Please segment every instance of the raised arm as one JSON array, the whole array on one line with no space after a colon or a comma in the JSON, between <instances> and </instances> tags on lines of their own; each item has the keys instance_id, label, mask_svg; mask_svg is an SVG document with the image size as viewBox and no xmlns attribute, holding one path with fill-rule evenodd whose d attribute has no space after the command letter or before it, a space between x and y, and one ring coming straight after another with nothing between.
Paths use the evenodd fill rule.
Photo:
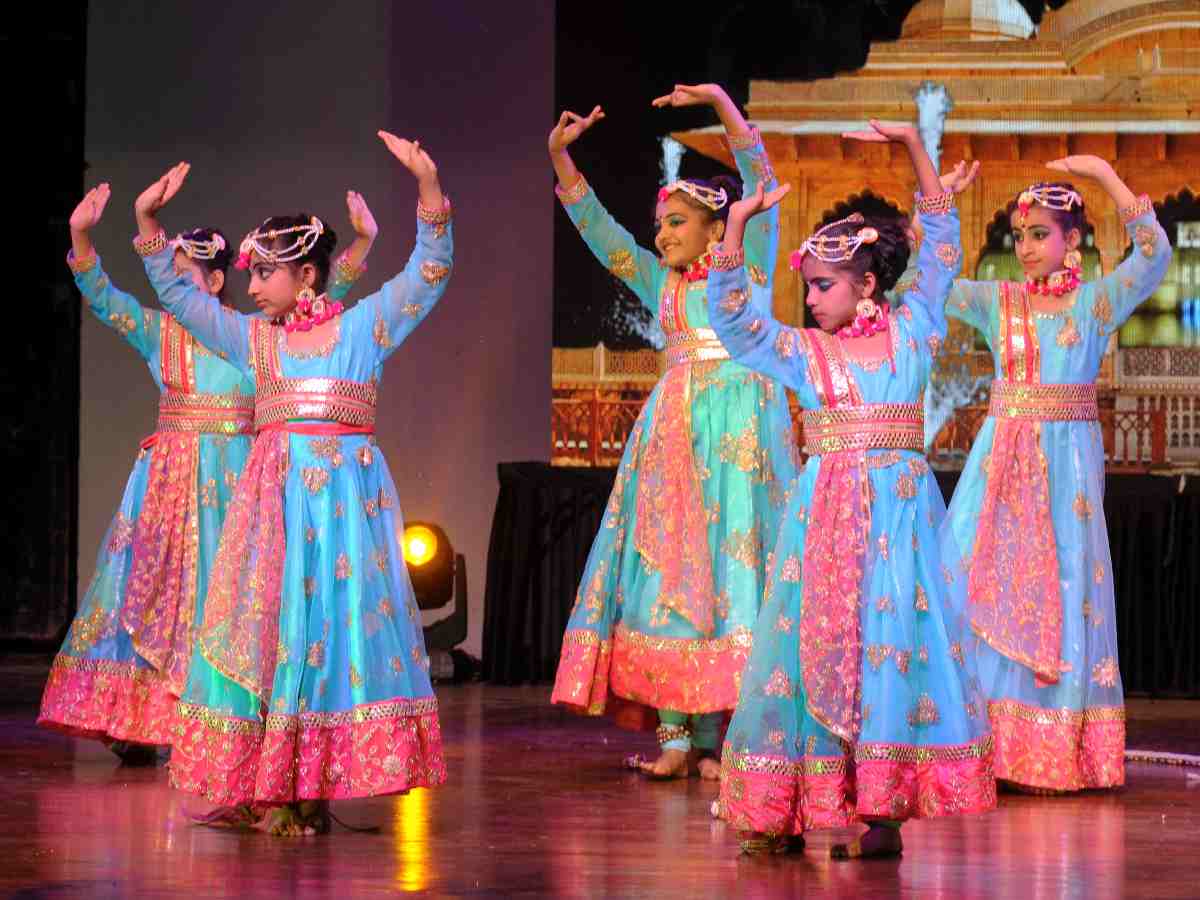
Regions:
<instances>
[{"instance_id":1,"label":"raised arm","mask_svg":"<svg viewBox=\"0 0 1200 900\"><path fill-rule=\"evenodd\" d=\"M109 185L105 183L90 190L71 215L69 223L72 246L67 262L74 275L75 282L91 313L104 324L115 331L147 361L151 358L158 340L160 314L155 310L143 308L133 296L116 288L102 268L100 260L90 239L90 231L100 220L111 194Z\"/></svg>"},{"instance_id":2,"label":"raised arm","mask_svg":"<svg viewBox=\"0 0 1200 900\"><path fill-rule=\"evenodd\" d=\"M1107 161L1091 155L1073 155L1046 163L1048 168L1095 180L1114 201L1133 246L1131 255L1095 285L1091 314L1105 332L1114 330L1124 323L1137 307L1153 293L1165 276L1172 252L1167 235L1157 220L1149 196L1136 197Z\"/></svg>"},{"instance_id":3,"label":"raised arm","mask_svg":"<svg viewBox=\"0 0 1200 900\"><path fill-rule=\"evenodd\" d=\"M167 242L162 231L148 241L135 240L135 248L142 257L147 276L161 303L201 344L245 373L250 373L249 317L221 304L218 298L199 289L189 277L178 275L174 272L173 252Z\"/></svg>"},{"instance_id":4,"label":"raised arm","mask_svg":"<svg viewBox=\"0 0 1200 900\"><path fill-rule=\"evenodd\" d=\"M418 186L417 223L417 244L404 269L377 292L366 298L350 312L355 316L371 316L372 336L383 360L390 355L425 317L445 292L452 265L453 239L450 203L441 190L436 165L420 145L381 131L379 135L392 153L413 174Z\"/></svg>"},{"instance_id":5,"label":"raised arm","mask_svg":"<svg viewBox=\"0 0 1200 900\"><path fill-rule=\"evenodd\" d=\"M218 298L201 290L188 278L174 273L173 254L158 218L159 211L179 192L190 170L190 164L181 161L148 187L135 201L135 214L139 232L134 241L135 250L142 256L147 275L163 306L203 345L245 372L249 372L249 318L221 305Z\"/></svg>"},{"instance_id":6,"label":"raised arm","mask_svg":"<svg viewBox=\"0 0 1200 900\"><path fill-rule=\"evenodd\" d=\"M652 313L657 314L659 306L658 292L663 274L656 255L638 245L629 232L617 222L598 200L586 180L576 167L567 149L583 132L605 116L598 105L586 118L571 112L563 112L548 139L549 152L558 181L556 192L568 215L594 256L613 274L622 280Z\"/></svg>"},{"instance_id":7,"label":"raised arm","mask_svg":"<svg viewBox=\"0 0 1200 900\"><path fill-rule=\"evenodd\" d=\"M761 182L766 193L778 186L758 130L748 124L736 105L721 86L716 84L685 85L677 84L671 93L654 99L653 105L660 108L705 105L711 106L718 116L725 131L742 182L744 196L752 196ZM759 213L744 235L743 245L748 275L754 287L769 289L773 280L779 236L779 211L776 205ZM740 198L730 198L731 203Z\"/></svg>"},{"instance_id":8,"label":"raised arm","mask_svg":"<svg viewBox=\"0 0 1200 900\"><path fill-rule=\"evenodd\" d=\"M369 254L378 233L378 226L370 210L361 194L351 190L346 193L348 215L355 233L355 239L347 249L340 254L335 262L327 293L330 300L338 301L343 299L367 268L365 260Z\"/></svg>"},{"instance_id":9,"label":"raised arm","mask_svg":"<svg viewBox=\"0 0 1200 900\"><path fill-rule=\"evenodd\" d=\"M916 128L910 124L890 124L871 119L869 130L843 133L843 138L871 142L895 142L905 147L913 167L921 195L915 209L925 233L918 252L916 281L899 299L901 304L900 315L907 320L913 338L930 355L936 355L947 329L945 302L955 278L961 269L962 255L959 221L954 206L954 190L946 190L924 147ZM969 175L972 179L978 167L973 167Z\"/></svg>"},{"instance_id":10,"label":"raised arm","mask_svg":"<svg viewBox=\"0 0 1200 900\"><path fill-rule=\"evenodd\" d=\"M730 212L725 238L715 252L707 283L707 300L710 323L732 357L748 367L769 376L794 389L800 389L808 383L806 344L801 330L781 324L767 311L750 302L750 287L744 262L743 237L748 221L753 222L751 217L765 208L776 205L790 190L790 185L784 185L765 195L760 183L755 193L734 204Z\"/></svg>"}]
</instances>

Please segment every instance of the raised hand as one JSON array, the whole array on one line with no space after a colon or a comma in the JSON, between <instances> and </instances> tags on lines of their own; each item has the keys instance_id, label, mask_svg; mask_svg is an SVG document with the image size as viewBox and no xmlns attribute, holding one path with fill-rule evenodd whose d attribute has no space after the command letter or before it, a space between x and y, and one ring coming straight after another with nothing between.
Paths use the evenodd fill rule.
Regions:
<instances>
[{"instance_id":1,"label":"raised hand","mask_svg":"<svg viewBox=\"0 0 1200 900\"><path fill-rule=\"evenodd\" d=\"M410 141L385 131L381 130L377 133L392 154L406 167L419 182L435 181L437 176L437 168L433 161L426 151L420 147L420 141Z\"/></svg>"},{"instance_id":2,"label":"raised hand","mask_svg":"<svg viewBox=\"0 0 1200 900\"><path fill-rule=\"evenodd\" d=\"M782 184L768 192L764 192L763 182L758 182L754 193L742 198L731 205L729 216L731 220L736 219L743 223L753 216L770 209L779 203L791 190L791 184Z\"/></svg>"},{"instance_id":3,"label":"raised hand","mask_svg":"<svg viewBox=\"0 0 1200 900\"><path fill-rule=\"evenodd\" d=\"M912 124L906 123L885 123L873 119L869 121L869 129L842 133L843 138L868 142L896 142L907 143L913 140L919 140L919 135L916 128Z\"/></svg>"},{"instance_id":4,"label":"raised hand","mask_svg":"<svg viewBox=\"0 0 1200 900\"><path fill-rule=\"evenodd\" d=\"M569 111L564 111L549 135L548 142L548 147L551 153L557 153L563 151L593 125L605 117L602 107L596 105L588 116L584 117Z\"/></svg>"},{"instance_id":5,"label":"raised hand","mask_svg":"<svg viewBox=\"0 0 1200 900\"><path fill-rule=\"evenodd\" d=\"M142 192L135 201L134 207L136 216L153 218L179 191L190 170L190 163L180 162Z\"/></svg>"},{"instance_id":6,"label":"raised hand","mask_svg":"<svg viewBox=\"0 0 1200 900\"><path fill-rule=\"evenodd\" d=\"M346 197L348 216L356 235L369 241L373 242L378 235L378 226L372 213L361 194L352 190L347 192Z\"/></svg>"},{"instance_id":7,"label":"raised hand","mask_svg":"<svg viewBox=\"0 0 1200 900\"><path fill-rule=\"evenodd\" d=\"M1113 169L1107 161L1099 157L1091 155L1072 155L1046 162L1045 167L1058 171L1097 180L1102 180L1113 174Z\"/></svg>"},{"instance_id":8,"label":"raised hand","mask_svg":"<svg viewBox=\"0 0 1200 900\"><path fill-rule=\"evenodd\" d=\"M952 171L939 175L943 191L959 194L966 190L974 181L979 170L980 162L976 160L969 164L964 160L959 162Z\"/></svg>"},{"instance_id":9,"label":"raised hand","mask_svg":"<svg viewBox=\"0 0 1200 900\"><path fill-rule=\"evenodd\" d=\"M72 213L69 220L69 227L71 232L87 232L99 222L111 195L110 184L102 183L90 190L80 202Z\"/></svg>"},{"instance_id":10,"label":"raised hand","mask_svg":"<svg viewBox=\"0 0 1200 900\"><path fill-rule=\"evenodd\" d=\"M727 98L726 92L717 84L683 85L676 84L672 92L654 99L651 105L657 108L669 107L680 107L700 105L714 105Z\"/></svg>"}]
</instances>

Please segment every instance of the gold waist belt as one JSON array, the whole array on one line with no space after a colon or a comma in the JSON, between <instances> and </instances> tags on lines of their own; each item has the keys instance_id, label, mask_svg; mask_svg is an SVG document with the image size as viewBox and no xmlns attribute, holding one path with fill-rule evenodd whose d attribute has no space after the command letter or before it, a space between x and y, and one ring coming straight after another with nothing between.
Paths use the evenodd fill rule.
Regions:
<instances>
[{"instance_id":1,"label":"gold waist belt","mask_svg":"<svg viewBox=\"0 0 1200 900\"><path fill-rule=\"evenodd\" d=\"M1021 384L998 380L992 383L989 411L989 415L1000 418L1046 421L1094 421L1098 419L1097 395L1095 384Z\"/></svg>"},{"instance_id":2,"label":"gold waist belt","mask_svg":"<svg viewBox=\"0 0 1200 900\"><path fill-rule=\"evenodd\" d=\"M286 379L265 385L255 397L254 422L256 429L289 420L304 419L331 421L355 427L374 427L376 414L376 389L374 384L323 377Z\"/></svg>"},{"instance_id":3,"label":"gold waist belt","mask_svg":"<svg viewBox=\"0 0 1200 900\"><path fill-rule=\"evenodd\" d=\"M252 397L238 393L218 394L168 391L160 396L157 432L199 432L232 435L253 433L254 406Z\"/></svg>"},{"instance_id":4,"label":"gold waist belt","mask_svg":"<svg viewBox=\"0 0 1200 900\"><path fill-rule=\"evenodd\" d=\"M837 409L804 410L803 417L805 452L812 456L851 450L895 449L922 452L924 448L924 433L923 410L919 404L866 404L859 406Z\"/></svg>"},{"instance_id":5,"label":"gold waist belt","mask_svg":"<svg viewBox=\"0 0 1200 900\"><path fill-rule=\"evenodd\" d=\"M671 332L667 337L666 357L668 367L702 361L730 359L730 355L721 343L714 330L709 328L698 328Z\"/></svg>"}]
</instances>

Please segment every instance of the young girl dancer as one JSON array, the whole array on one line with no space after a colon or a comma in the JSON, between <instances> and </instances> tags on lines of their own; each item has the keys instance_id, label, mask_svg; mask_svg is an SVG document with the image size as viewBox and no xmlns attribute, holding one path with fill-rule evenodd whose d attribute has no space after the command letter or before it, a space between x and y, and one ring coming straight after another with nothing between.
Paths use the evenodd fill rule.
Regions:
<instances>
[{"instance_id":1,"label":"young girl dancer","mask_svg":"<svg viewBox=\"0 0 1200 900\"><path fill-rule=\"evenodd\" d=\"M767 572L765 560L795 467L785 393L779 386L731 361L709 325L704 294L712 245L722 237L729 208L740 192L733 178L676 181L660 190L656 210L655 253L642 248L604 209L571 159L567 148L604 115L598 106L587 118L565 111L548 139L560 200L590 249L658 318L667 337L668 371L651 393L629 437L601 529L593 545L564 639L552 700L588 714L603 714L611 698L657 710L661 758L640 768L659 778L685 777L692 771L712 780L720 776L716 755L722 712L734 707ZM655 106L709 104L718 112L745 184L775 184L763 146L724 91L715 85L681 86L654 101ZM756 303L769 310L778 230L777 214L771 214L747 240L749 286Z\"/></svg>"},{"instance_id":2,"label":"young girl dancer","mask_svg":"<svg viewBox=\"0 0 1200 900\"><path fill-rule=\"evenodd\" d=\"M961 264L958 218L912 127L872 124L874 130L847 137L901 142L909 152L923 197L916 205L924 228L916 282L891 311L882 298L904 269L909 253L907 232L897 219L853 217L824 226L792 256L809 288L806 301L820 329L787 328L749 303L741 240L748 218L786 194L787 187L736 203L708 285L709 316L732 357L794 388L803 407L808 461L786 511L774 554L769 588L723 753L719 815L741 829L746 852L777 852L800 847L804 830L867 822L862 839L832 848L837 857L894 855L901 851L899 825L904 819L984 811L996 804L987 721L959 635L964 582L942 563L937 531L946 510L936 481L924 458L921 395L946 326L942 305Z\"/></svg>"},{"instance_id":3,"label":"young girl dancer","mask_svg":"<svg viewBox=\"0 0 1200 900\"><path fill-rule=\"evenodd\" d=\"M403 525L396 488L374 436L377 390L385 361L426 315L445 290L453 253L449 208L431 158L416 144L380 131L386 146L417 179L418 244L403 271L346 312L323 293L337 237L317 216L271 217L242 241L238 265L250 269L250 293L263 316L251 317L224 310L185 280L173 276L166 253L154 251L160 233L152 210L139 221L140 241L151 246L145 267L164 304L203 343L225 356L254 382L255 442L233 498L215 561L193 670L182 701L171 767L172 785L225 807L212 818L288 835L328 830L328 800L382 795L440 784L446 779L437 712L416 602L402 555Z\"/></svg>"},{"instance_id":4,"label":"young girl dancer","mask_svg":"<svg viewBox=\"0 0 1200 900\"><path fill-rule=\"evenodd\" d=\"M992 349L996 372L988 417L977 436L950 506L949 523L969 574L969 624L979 639L979 669L996 741L995 776L1023 790L1058 792L1115 786L1124 782L1124 707L1117 655L1112 567L1103 510L1104 458L1094 382L1111 335L1164 278L1172 252L1147 197L1135 197L1106 162L1094 156L1071 156L1047 164L1050 168L1095 181L1113 199L1133 245L1131 256L1100 281L1081 284L1079 248L1086 226L1083 198L1072 184L1059 182L1033 184L1009 204L1015 251L1025 273L1025 282L958 282L945 310L983 333Z\"/></svg>"},{"instance_id":5,"label":"young girl dancer","mask_svg":"<svg viewBox=\"0 0 1200 900\"><path fill-rule=\"evenodd\" d=\"M109 185L101 184L87 194L70 217L72 248L67 261L92 314L114 330L144 358L161 394L156 432L143 441L117 513L102 543L95 573L49 676L38 723L107 742L128 762L152 762L155 744L169 744L173 708L185 685L196 627L201 619L208 576L229 497L248 454L253 423L252 383L231 365L206 351L168 314L141 306L135 298L115 287L104 272L89 236L111 198ZM165 264L199 291L223 300L226 293L226 270L233 255L222 232L202 227L163 242ZM353 256L361 262L374 236L374 222L356 243ZM353 282L354 267L343 266L334 290L343 295ZM165 175L137 200L140 206L169 188Z\"/></svg>"}]
</instances>

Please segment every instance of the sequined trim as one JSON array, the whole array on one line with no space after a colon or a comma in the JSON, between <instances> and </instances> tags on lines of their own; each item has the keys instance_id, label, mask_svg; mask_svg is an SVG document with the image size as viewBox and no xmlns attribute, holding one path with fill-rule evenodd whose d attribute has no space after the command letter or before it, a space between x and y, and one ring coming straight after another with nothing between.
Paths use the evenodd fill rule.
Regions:
<instances>
[{"instance_id":1,"label":"sequined trim","mask_svg":"<svg viewBox=\"0 0 1200 900\"><path fill-rule=\"evenodd\" d=\"M195 393L185 393L169 390L160 394L159 413L156 432L197 432L233 435L240 434L252 434L254 430L254 414L253 397L234 392L227 394Z\"/></svg>"},{"instance_id":2,"label":"sequined trim","mask_svg":"<svg viewBox=\"0 0 1200 900\"><path fill-rule=\"evenodd\" d=\"M59 654L51 666L38 717L39 726L77 736L151 744L170 743L175 703L164 678L153 668L139 668L132 662L74 657Z\"/></svg>"},{"instance_id":3,"label":"sequined trim","mask_svg":"<svg viewBox=\"0 0 1200 900\"><path fill-rule=\"evenodd\" d=\"M864 404L859 406L803 411L805 450L809 455L821 455L851 450L893 449L922 451L924 446L923 411L918 404Z\"/></svg>"},{"instance_id":4,"label":"sequined trim","mask_svg":"<svg viewBox=\"0 0 1200 900\"><path fill-rule=\"evenodd\" d=\"M373 427L375 423L377 392L374 384L326 377L286 378L282 376L276 341L272 340L272 324L257 319L252 321L252 351L254 366L258 379L254 413L256 429L293 419L311 419L332 421L355 427Z\"/></svg>"},{"instance_id":5,"label":"sequined trim","mask_svg":"<svg viewBox=\"0 0 1200 900\"><path fill-rule=\"evenodd\" d=\"M1121 706L1095 707L1079 710L1067 708L1047 709L1010 700L1002 700L989 703L988 710L996 745L994 770L996 777L1024 786L1066 791L1117 786L1124 783L1125 711Z\"/></svg>"},{"instance_id":6,"label":"sequined trim","mask_svg":"<svg viewBox=\"0 0 1200 900\"><path fill-rule=\"evenodd\" d=\"M1077 384L1045 384L1015 383L1003 380L995 380L992 385L989 415L1000 418L1046 421L1094 421L1098 419L1097 394L1095 383Z\"/></svg>"},{"instance_id":7,"label":"sequined trim","mask_svg":"<svg viewBox=\"0 0 1200 900\"><path fill-rule=\"evenodd\" d=\"M447 226L450 222L452 217L452 209L449 197L444 195L442 209L431 209L423 205L418 198L416 212L418 221L432 226L435 236L440 238L445 235Z\"/></svg>"},{"instance_id":8,"label":"sequined trim","mask_svg":"<svg viewBox=\"0 0 1200 900\"><path fill-rule=\"evenodd\" d=\"M437 715L438 703L435 697L397 700L358 706L350 710L334 713L303 713L297 716L272 713L267 716L265 726L267 732L301 730L311 728L337 728L355 724L405 717Z\"/></svg>"},{"instance_id":9,"label":"sequined trim","mask_svg":"<svg viewBox=\"0 0 1200 900\"><path fill-rule=\"evenodd\" d=\"M730 359L730 355L721 343L714 330L709 328L675 330L667 334L666 360L669 367L703 361Z\"/></svg>"}]
</instances>

